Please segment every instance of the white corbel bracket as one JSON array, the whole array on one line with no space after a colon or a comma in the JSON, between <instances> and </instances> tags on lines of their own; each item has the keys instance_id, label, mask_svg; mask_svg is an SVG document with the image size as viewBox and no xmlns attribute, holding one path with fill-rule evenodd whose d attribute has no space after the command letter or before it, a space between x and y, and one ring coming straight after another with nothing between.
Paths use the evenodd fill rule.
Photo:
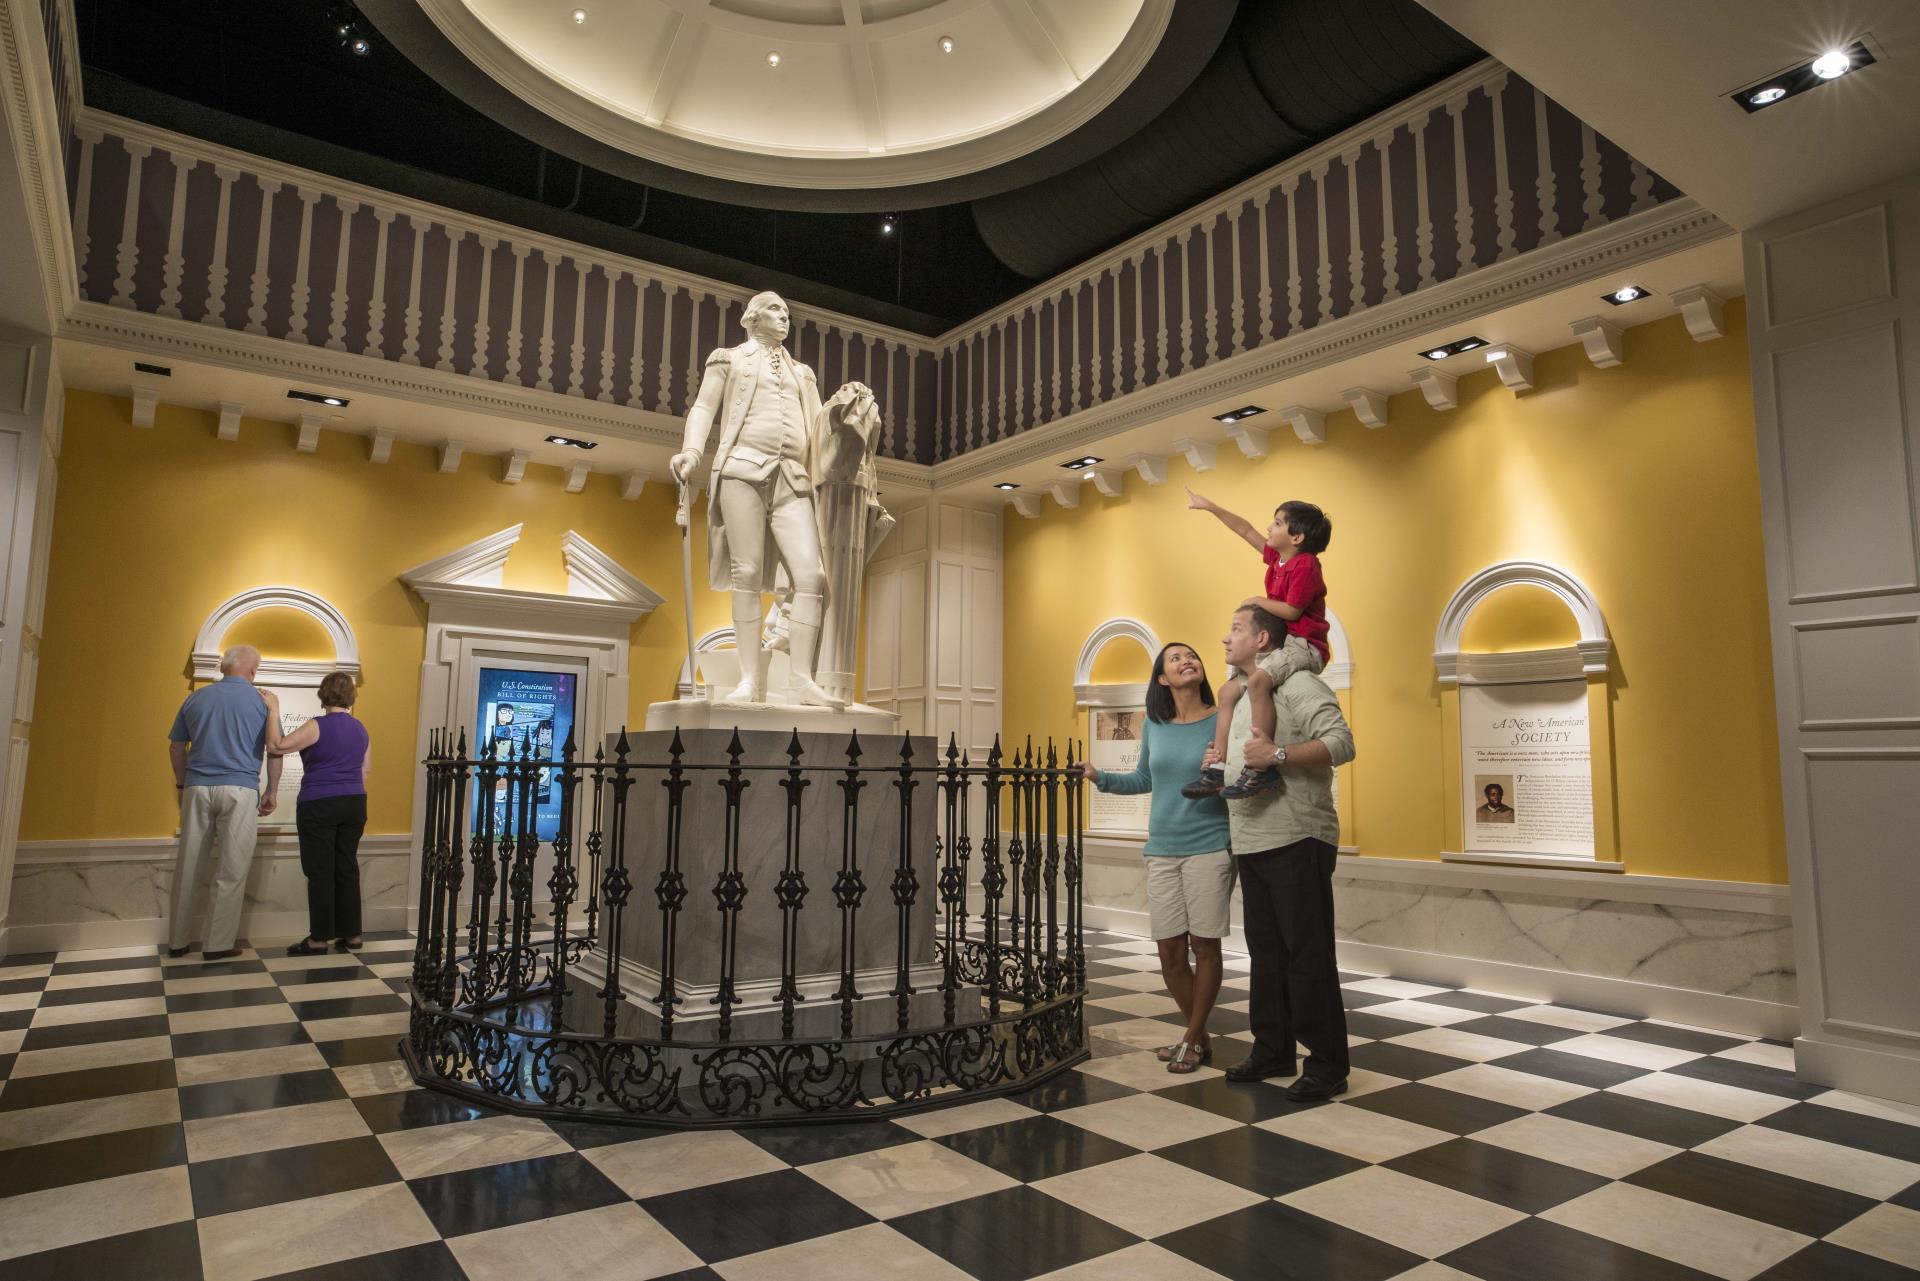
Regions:
<instances>
[{"instance_id":1,"label":"white corbel bracket","mask_svg":"<svg viewBox=\"0 0 1920 1281\"><path fill-rule=\"evenodd\" d=\"M1268 452L1268 429L1241 423L1235 423L1226 426L1225 430L1228 437L1237 445L1244 456L1250 459L1256 459L1266 456Z\"/></svg>"},{"instance_id":2,"label":"white corbel bracket","mask_svg":"<svg viewBox=\"0 0 1920 1281\"><path fill-rule=\"evenodd\" d=\"M1298 405L1288 405L1277 412L1292 428L1296 435L1304 444L1321 445L1327 441L1325 412Z\"/></svg>"},{"instance_id":3,"label":"white corbel bracket","mask_svg":"<svg viewBox=\"0 0 1920 1281\"><path fill-rule=\"evenodd\" d=\"M1048 485L1047 491L1061 508L1077 508L1080 500L1080 486L1077 482L1055 482Z\"/></svg>"},{"instance_id":4,"label":"white corbel bracket","mask_svg":"<svg viewBox=\"0 0 1920 1281\"><path fill-rule=\"evenodd\" d=\"M239 439L241 419L244 411L243 405L237 402L223 401L219 403L219 418L217 430L217 438L222 441L233 442Z\"/></svg>"},{"instance_id":5,"label":"white corbel bracket","mask_svg":"<svg viewBox=\"0 0 1920 1281\"><path fill-rule=\"evenodd\" d=\"M1501 345L1493 348L1486 353L1486 362L1494 368L1504 386L1516 394L1524 393L1533 390L1533 358L1531 353L1510 345Z\"/></svg>"},{"instance_id":6,"label":"white corbel bracket","mask_svg":"<svg viewBox=\"0 0 1920 1281\"><path fill-rule=\"evenodd\" d=\"M1023 517L1030 519L1037 519L1041 513L1043 498L1039 493L1013 494L1009 499L1010 505Z\"/></svg>"},{"instance_id":7,"label":"white corbel bracket","mask_svg":"<svg viewBox=\"0 0 1920 1281\"><path fill-rule=\"evenodd\" d=\"M567 470L567 477L564 487L564 492L576 494L583 491L587 479L591 472L590 464L580 463L574 465Z\"/></svg>"},{"instance_id":8,"label":"white corbel bracket","mask_svg":"<svg viewBox=\"0 0 1920 1281\"><path fill-rule=\"evenodd\" d=\"M465 447L463 442L448 440L441 445L438 467L438 471L444 474L453 474L458 470Z\"/></svg>"},{"instance_id":9,"label":"white corbel bracket","mask_svg":"<svg viewBox=\"0 0 1920 1281\"><path fill-rule=\"evenodd\" d=\"M1587 316L1571 322L1570 329L1580 339L1592 364L1599 368L1615 367L1623 363L1622 346L1622 331L1618 326L1598 316Z\"/></svg>"},{"instance_id":10,"label":"white corbel bracket","mask_svg":"<svg viewBox=\"0 0 1920 1281\"><path fill-rule=\"evenodd\" d=\"M1453 375L1429 367L1412 370L1409 375L1414 384L1419 388L1430 407L1436 410L1446 411L1458 409L1457 380Z\"/></svg>"},{"instance_id":11,"label":"white corbel bracket","mask_svg":"<svg viewBox=\"0 0 1920 1281\"><path fill-rule=\"evenodd\" d=\"M1679 308L1689 334L1697 341L1707 341L1723 337L1727 334L1724 317L1725 300L1714 290L1704 285L1696 285L1672 291L1669 296L1673 304Z\"/></svg>"},{"instance_id":12,"label":"white corbel bracket","mask_svg":"<svg viewBox=\"0 0 1920 1281\"><path fill-rule=\"evenodd\" d=\"M1384 427L1388 421L1388 397L1382 393L1365 388L1355 387L1342 390L1341 396L1363 426L1372 429Z\"/></svg>"},{"instance_id":13,"label":"white corbel bracket","mask_svg":"<svg viewBox=\"0 0 1920 1281\"><path fill-rule=\"evenodd\" d=\"M530 459L530 450L515 450L502 457L503 468L501 483L511 485L520 483L524 476L525 469Z\"/></svg>"},{"instance_id":14,"label":"white corbel bracket","mask_svg":"<svg viewBox=\"0 0 1920 1281\"><path fill-rule=\"evenodd\" d=\"M158 399L157 389L136 386L131 389L131 424L138 428L153 428Z\"/></svg>"},{"instance_id":15,"label":"white corbel bracket","mask_svg":"<svg viewBox=\"0 0 1920 1281\"><path fill-rule=\"evenodd\" d=\"M384 464L389 461L393 444L397 436L392 429L376 428L370 439L368 461L373 464Z\"/></svg>"},{"instance_id":16,"label":"white corbel bracket","mask_svg":"<svg viewBox=\"0 0 1920 1281\"><path fill-rule=\"evenodd\" d=\"M1126 465L1135 469L1148 485L1158 485L1166 483L1169 473L1169 461L1166 457L1141 453L1133 453L1126 458Z\"/></svg>"},{"instance_id":17,"label":"white corbel bracket","mask_svg":"<svg viewBox=\"0 0 1920 1281\"><path fill-rule=\"evenodd\" d=\"M1093 483L1101 495L1108 498L1117 498L1123 496L1125 468L1096 468L1093 473Z\"/></svg>"},{"instance_id":18,"label":"white corbel bracket","mask_svg":"<svg viewBox=\"0 0 1920 1281\"><path fill-rule=\"evenodd\" d=\"M643 492L647 479L646 473L638 470L626 472L622 478L622 498L628 501L637 500Z\"/></svg>"},{"instance_id":19,"label":"white corbel bracket","mask_svg":"<svg viewBox=\"0 0 1920 1281\"><path fill-rule=\"evenodd\" d=\"M1189 438L1184 438L1173 442L1173 449L1183 455L1191 468L1198 473L1213 470L1216 462L1216 445L1212 442L1205 442Z\"/></svg>"},{"instance_id":20,"label":"white corbel bracket","mask_svg":"<svg viewBox=\"0 0 1920 1281\"><path fill-rule=\"evenodd\" d=\"M316 452L320 433L324 420L319 414L302 414L299 419L298 432L295 448L298 453L311 454Z\"/></svg>"}]
</instances>

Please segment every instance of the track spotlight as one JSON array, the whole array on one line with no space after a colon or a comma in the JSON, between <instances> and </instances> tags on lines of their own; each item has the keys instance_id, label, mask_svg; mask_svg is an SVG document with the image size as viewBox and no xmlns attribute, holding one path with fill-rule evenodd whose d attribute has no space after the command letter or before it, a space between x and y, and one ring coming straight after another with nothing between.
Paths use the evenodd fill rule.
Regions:
<instances>
[{"instance_id":1,"label":"track spotlight","mask_svg":"<svg viewBox=\"0 0 1920 1281\"><path fill-rule=\"evenodd\" d=\"M1752 113L1871 65L1877 59L1863 42L1856 41L1845 47L1831 49L1806 62L1749 85L1728 96L1745 111Z\"/></svg>"}]
</instances>

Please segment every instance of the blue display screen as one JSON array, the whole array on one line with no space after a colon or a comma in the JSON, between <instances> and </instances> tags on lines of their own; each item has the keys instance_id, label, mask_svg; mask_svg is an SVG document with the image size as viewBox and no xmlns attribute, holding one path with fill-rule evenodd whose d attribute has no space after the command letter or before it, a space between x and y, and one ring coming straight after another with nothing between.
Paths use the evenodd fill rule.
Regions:
<instances>
[{"instance_id":1,"label":"blue display screen","mask_svg":"<svg viewBox=\"0 0 1920 1281\"><path fill-rule=\"evenodd\" d=\"M483 668L479 672L476 725L477 757L485 755L490 744L499 760L519 759L524 753L542 764L534 791L536 833L541 841L551 841L559 830L561 790L554 769L544 763L557 762L574 724L577 678L575 673ZM507 823L507 783L504 778L497 782L493 799L496 833Z\"/></svg>"}]
</instances>

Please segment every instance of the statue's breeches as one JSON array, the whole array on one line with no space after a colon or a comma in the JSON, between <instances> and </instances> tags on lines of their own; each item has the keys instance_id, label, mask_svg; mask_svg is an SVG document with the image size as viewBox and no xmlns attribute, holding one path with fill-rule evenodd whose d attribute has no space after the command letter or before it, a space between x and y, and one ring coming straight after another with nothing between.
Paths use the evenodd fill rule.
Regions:
<instances>
[{"instance_id":1,"label":"statue's breeches","mask_svg":"<svg viewBox=\"0 0 1920 1281\"><path fill-rule=\"evenodd\" d=\"M714 531L715 579L724 553L729 588L742 591L764 591L772 588L774 561L784 565L796 593L825 594L825 584L820 543L812 496L798 491L778 467L762 480L720 477L713 503L721 519Z\"/></svg>"}]
</instances>

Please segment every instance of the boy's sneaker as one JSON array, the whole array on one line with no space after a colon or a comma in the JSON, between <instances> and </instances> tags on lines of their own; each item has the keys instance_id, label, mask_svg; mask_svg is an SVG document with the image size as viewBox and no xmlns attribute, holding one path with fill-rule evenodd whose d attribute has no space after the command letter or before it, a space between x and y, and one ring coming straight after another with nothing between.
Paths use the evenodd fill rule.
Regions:
<instances>
[{"instance_id":1,"label":"boy's sneaker","mask_svg":"<svg viewBox=\"0 0 1920 1281\"><path fill-rule=\"evenodd\" d=\"M1279 787L1283 781L1277 768L1258 770L1249 767L1244 769L1234 783L1222 790L1221 795L1226 799L1240 799Z\"/></svg>"},{"instance_id":2,"label":"boy's sneaker","mask_svg":"<svg viewBox=\"0 0 1920 1281\"><path fill-rule=\"evenodd\" d=\"M1215 765L1203 768L1201 774L1195 781L1184 786L1181 790L1183 796L1189 799L1200 799L1221 794L1225 783L1223 766Z\"/></svg>"}]
</instances>

